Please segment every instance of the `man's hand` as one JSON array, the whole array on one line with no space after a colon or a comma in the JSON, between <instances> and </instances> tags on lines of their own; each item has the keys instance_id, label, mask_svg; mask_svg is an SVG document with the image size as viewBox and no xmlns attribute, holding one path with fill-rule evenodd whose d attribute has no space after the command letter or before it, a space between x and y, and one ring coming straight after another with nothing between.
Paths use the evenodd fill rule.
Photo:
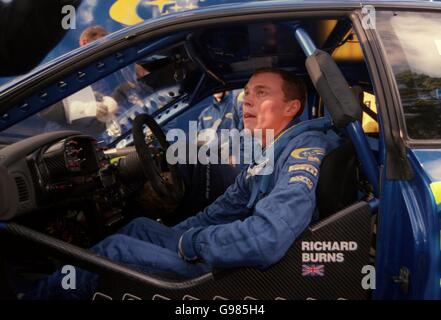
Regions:
<instances>
[{"instance_id":1,"label":"man's hand","mask_svg":"<svg viewBox=\"0 0 441 320\"><path fill-rule=\"evenodd\" d=\"M98 102L97 105L96 115L97 119L101 122L106 122L107 117L109 113L109 111L106 105L105 106L102 102Z\"/></svg>"},{"instance_id":2,"label":"man's hand","mask_svg":"<svg viewBox=\"0 0 441 320\"><path fill-rule=\"evenodd\" d=\"M108 96L105 96L101 102L97 102L97 106L96 115L98 121L106 123L107 122L111 120L114 115L115 115L119 108L117 102L112 98Z\"/></svg>"}]
</instances>

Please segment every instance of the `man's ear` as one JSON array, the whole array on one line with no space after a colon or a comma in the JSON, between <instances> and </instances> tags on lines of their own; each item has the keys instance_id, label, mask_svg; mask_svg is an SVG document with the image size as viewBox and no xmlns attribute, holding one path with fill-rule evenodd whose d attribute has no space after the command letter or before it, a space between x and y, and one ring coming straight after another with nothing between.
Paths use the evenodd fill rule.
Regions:
<instances>
[{"instance_id":1,"label":"man's ear","mask_svg":"<svg viewBox=\"0 0 441 320\"><path fill-rule=\"evenodd\" d=\"M87 44L89 42L85 39L80 39L79 42L80 46L83 46Z\"/></svg>"},{"instance_id":2,"label":"man's ear","mask_svg":"<svg viewBox=\"0 0 441 320\"><path fill-rule=\"evenodd\" d=\"M286 108L285 109L285 115L288 117L292 118L297 115L301 108L301 104L300 100L296 99L291 101L290 101Z\"/></svg>"}]
</instances>

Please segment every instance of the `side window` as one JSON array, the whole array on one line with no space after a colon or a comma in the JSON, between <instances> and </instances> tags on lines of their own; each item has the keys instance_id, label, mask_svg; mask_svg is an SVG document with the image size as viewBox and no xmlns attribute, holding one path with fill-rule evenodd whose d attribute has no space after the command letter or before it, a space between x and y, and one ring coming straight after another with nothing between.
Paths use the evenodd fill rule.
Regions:
<instances>
[{"instance_id":1,"label":"side window","mask_svg":"<svg viewBox=\"0 0 441 320\"><path fill-rule=\"evenodd\" d=\"M376 29L386 51L388 61L392 68L397 86L400 95L403 114L406 126L407 134L411 139L424 140L441 140L441 30L441 14L437 12L431 12L379 11L376 16Z\"/></svg>"},{"instance_id":2,"label":"side window","mask_svg":"<svg viewBox=\"0 0 441 320\"><path fill-rule=\"evenodd\" d=\"M202 72L189 60L182 45L157 52L121 69L59 101L2 133L20 139L46 132L62 130L74 130L93 136L98 140L110 145L131 130L133 121L137 115L142 113L153 114L178 98L192 93Z\"/></svg>"},{"instance_id":3,"label":"side window","mask_svg":"<svg viewBox=\"0 0 441 320\"><path fill-rule=\"evenodd\" d=\"M7 132L18 132L22 133L32 131L32 135L47 132L62 130L74 130L93 136L98 140L110 143L131 129L133 120L139 113L154 113L179 95L180 85L175 81L156 81L154 86L150 84L152 78L162 71L153 67L148 70L148 63L144 60L127 66L84 88L50 106L28 119L8 129ZM36 123L40 126L32 125Z\"/></svg>"}]
</instances>

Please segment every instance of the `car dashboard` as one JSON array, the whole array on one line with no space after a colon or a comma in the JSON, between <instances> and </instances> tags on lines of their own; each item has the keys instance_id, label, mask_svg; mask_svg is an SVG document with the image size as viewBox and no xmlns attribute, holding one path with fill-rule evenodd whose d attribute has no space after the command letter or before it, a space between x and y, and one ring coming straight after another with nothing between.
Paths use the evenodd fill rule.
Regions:
<instances>
[{"instance_id":1,"label":"car dashboard","mask_svg":"<svg viewBox=\"0 0 441 320\"><path fill-rule=\"evenodd\" d=\"M60 194L71 191L78 185L83 185L91 181L94 175L99 169L104 167L108 162L102 150L98 148L96 140L86 136L76 136L64 139L42 148L32 156L28 158L28 164L34 177L36 188L41 195L40 199L51 198Z\"/></svg>"},{"instance_id":2,"label":"car dashboard","mask_svg":"<svg viewBox=\"0 0 441 320\"><path fill-rule=\"evenodd\" d=\"M0 150L0 221L18 221L23 224L69 242L87 246L111 232L124 221L124 209L131 200L132 196L141 188L144 181L127 183L127 177L123 176L123 172L127 172L127 167L119 166L99 143L92 137L78 133L64 131L48 133L30 138L5 147ZM75 236L78 230L90 234L87 238L83 236Z\"/></svg>"}]
</instances>

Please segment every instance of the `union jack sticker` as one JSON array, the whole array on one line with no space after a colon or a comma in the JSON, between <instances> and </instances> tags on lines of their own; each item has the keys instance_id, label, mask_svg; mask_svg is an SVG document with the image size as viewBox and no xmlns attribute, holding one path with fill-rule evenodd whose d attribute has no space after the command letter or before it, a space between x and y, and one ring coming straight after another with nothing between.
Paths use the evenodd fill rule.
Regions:
<instances>
[{"instance_id":1,"label":"union jack sticker","mask_svg":"<svg viewBox=\"0 0 441 320\"><path fill-rule=\"evenodd\" d=\"M302 265L302 276L324 276L324 265Z\"/></svg>"}]
</instances>

